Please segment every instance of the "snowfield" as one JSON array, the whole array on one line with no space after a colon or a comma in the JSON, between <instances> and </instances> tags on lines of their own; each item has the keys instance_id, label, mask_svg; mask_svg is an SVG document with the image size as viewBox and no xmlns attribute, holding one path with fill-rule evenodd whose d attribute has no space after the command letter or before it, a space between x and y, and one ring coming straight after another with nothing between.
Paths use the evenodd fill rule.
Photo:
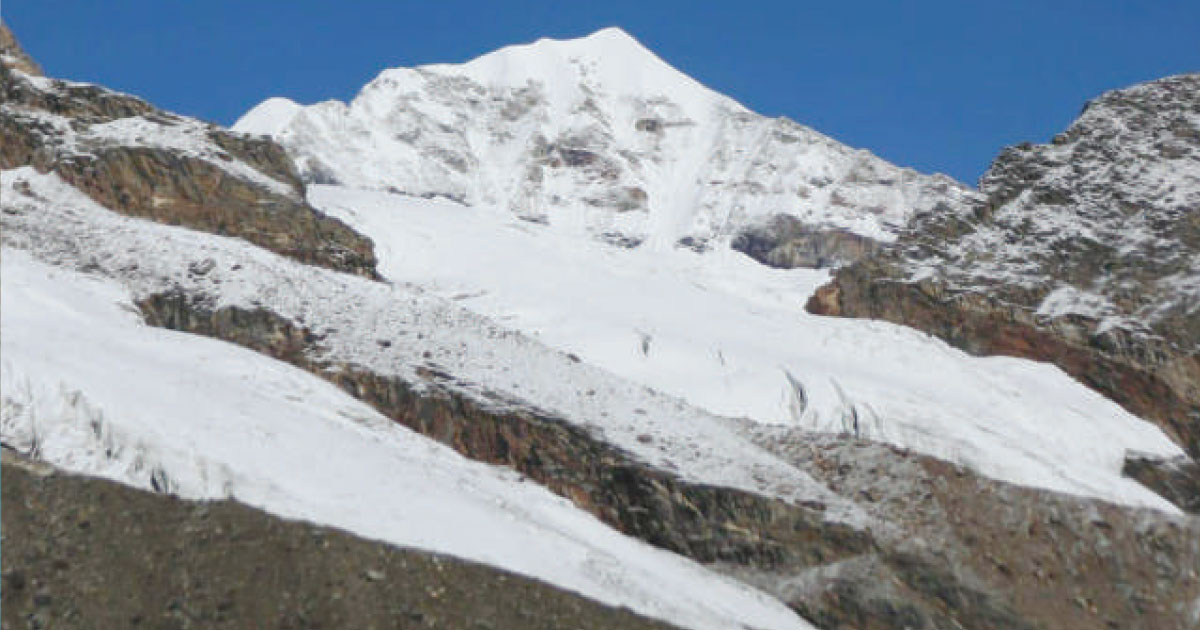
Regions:
<instances>
[{"instance_id":1,"label":"snowfield","mask_svg":"<svg viewBox=\"0 0 1200 630\"><path fill-rule=\"evenodd\" d=\"M232 498L280 515L336 526L373 539L448 554L512 570L596 599L691 628L812 628L775 599L675 555L621 535L559 497L506 469L475 463L396 424L319 378L254 352L208 338L146 327L119 283L39 263L25 252L4 248L2 268L2 409L0 433L4 443L66 469L195 499Z\"/></svg>"},{"instance_id":2,"label":"snowfield","mask_svg":"<svg viewBox=\"0 0 1200 630\"><path fill-rule=\"evenodd\" d=\"M819 501L827 504L826 517L866 527L866 516L807 475L753 444L736 424L588 364L414 286L385 284L300 264L241 241L124 217L106 210L56 176L39 174L29 167L3 172L3 242L56 264L87 268L120 281L136 298L174 289L208 297L212 307L266 308L321 335L325 360L356 364L381 375L399 377L417 385L426 381L421 374L429 369L454 376L455 388L487 405L535 409L584 427L599 439L617 445L644 462L675 473L689 481L731 487L796 502Z\"/></svg>"},{"instance_id":3,"label":"snowfield","mask_svg":"<svg viewBox=\"0 0 1200 630\"><path fill-rule=\"evenodd\" d=\"M987 476L1019 484L1176 512L1173 506L1120 472L1127 449L1173 456L1183 452L1158 429L1047 364L1006 357L975 358L925 334L885 322L822 317L806 314L802 305L827 276L823 270L771 270L730 249L697 253L686 248L659 251L613 247L548 226L524 222L497 208L477 207L339 187L311 186L309 202L375 239L382 274L392 280L413 283L618 375L682 399L714 414L827 432L848 432L966 465Z\"/></svg>"},{"instance_id":4,"label":"snowfield","mask_svg":"<svg viewBox=\"0 0 1200 630\"><path fill-rule=\"evenodd\" d=\"M922 334L891 324L810 316L800 307L822 272L770 270L730 251L699 254L681 248L665 255L612 247L512 218L507 213L365 191L314 188L311 200L366 232L378 243L382 272L397 282L391 286L295 263L240 241L115 215L53 176L24 168L2 173L3 243L57 265L88 268L112 278L136 297L176 289L208 296L214 306L265 307L323 335L326 357L419 383L424 367L452 374L467 395L531 407L575 423L646 462L692 481L732 487L792 501L820 501L828 504L827 517L863 528L872 524L858 507L837 497L806 474L753 444L733 417L879 439L970 466L986 475L1016 483L1177 512L1175 506L1119 473L1126 449L1164 455L1181 452L1163 433L1049 366L1011 358L973 358Z\"/></svg>"}]
</instances>

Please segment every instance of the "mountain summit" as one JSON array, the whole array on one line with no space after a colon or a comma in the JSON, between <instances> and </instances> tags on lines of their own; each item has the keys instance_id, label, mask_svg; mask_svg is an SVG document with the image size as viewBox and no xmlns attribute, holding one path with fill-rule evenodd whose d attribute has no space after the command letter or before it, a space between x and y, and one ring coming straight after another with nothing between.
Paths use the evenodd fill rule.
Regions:
<instances>
[{"instance_id":1,"label":"mountain summit","mask_svg":"<svg viewBox=\"0 0 1200 630\"><path fill-rule=\"evenodd\" d=\"M616 27L609 27L582 38L563 40L543 38L529 44L507 46L460 65L444 64L422 66L419 70L465 75L488 87L522 88L530 83L540 83L549 87L548 93L551 99L564 98L557 104L568 106L575 95L570 87L578 85L590 90L610 91L614 94L637 97L669 95L680 101L696 102L720 97L718 95L668 64L623 30ZM384 75L403 75L407 69L387 70Z\"/></svg>"},{"instance_id":2,"label":"mountain summit","mask_svg":"<svg viewBox=\"0 0 1200 630\"><path fill-rule=\"evenodd\" d=\"M496 207L530 220L629 247L651 242L659 247L726 245L743 233L772 223L820 231L834 230L878 241L889 241L910 215L972 194L947 177L922 175L890 164L865 151L852 149L793 121L759 116L674 69L620 29L609 28L576 40L549 40L507 47L460 65L443 64L385 70L348 104L330 101L303 108L272 98L246 114L233 129L273 136L290 152L307 182L392 191L422 197L444 197L468 204Z\"/></svg>"}]
</instances>

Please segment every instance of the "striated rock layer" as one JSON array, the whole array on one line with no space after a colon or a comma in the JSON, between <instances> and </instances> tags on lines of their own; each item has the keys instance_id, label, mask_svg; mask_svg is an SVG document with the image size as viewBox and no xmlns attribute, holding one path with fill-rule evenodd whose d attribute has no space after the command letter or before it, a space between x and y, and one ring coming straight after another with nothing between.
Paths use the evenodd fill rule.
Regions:
<instances>
[{"instance_id":1,"label":"striated rock layer","mask_svg":"<svg viewBox=\"0 0 1200 630\"><path fill-rule=\"evenodd\" d=\"M1070 127L1047 145L1021 145L1004 150L980 182L987 201L961 205L951 211L917 215L893 246L840 272L808 302L813 313L883 319L915 327L977 354L1004 354L1051 362L1135 413L1157 423L1194 457L1200 456L1200 75L1181 75L1110 92L1092 101Z\"/></svg>"}]
</instances>

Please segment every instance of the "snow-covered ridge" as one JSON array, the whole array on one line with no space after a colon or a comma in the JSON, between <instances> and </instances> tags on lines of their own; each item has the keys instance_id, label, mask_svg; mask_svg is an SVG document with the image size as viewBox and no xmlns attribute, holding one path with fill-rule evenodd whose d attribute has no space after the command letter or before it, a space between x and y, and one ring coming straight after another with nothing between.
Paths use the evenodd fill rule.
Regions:
<instances>
[{"instance_id":1,"label":"snow-covered ridge","mask_svg":"<svg viewBox=\"0 0 1200 630\"><path fill-rule=\"evenodd\" d=\"M697 103L713 99L736 113L749 111L731 99L717 94L668 64L622 29L609 26L583 38L563 40L543 38L531 44L507 46L463 64L432 64L416 68L421 71L465 76L487 87L521 88L533 82L545 82L554 110L570 106L576 83L591 91L610 90L619 96L641 98L647 95L670 95L676 100L686 103ZM384 71L378 79L394 78L400 80L413 70L399 68Z\"/></svg>"},{"instance_id":2,"label":"snow-covered ridge","mask_svg":"<svg viewBox=\"0 0 1200 630\"><path fill-rule=\"evenodd\" d=\"M271 99L246 114L233 129L271 135L285 147L309 182L400 192L421 197L440 197L507 210L522 218L625 245L648 244L667 249L687 237L693 245L723 245L740 230L777 214L792 215L817 228L840 228L888 242L913 212L957 202L974 194L947 177L922 175L890 164L862 150L854 150L793 121L762 117L677 71L618 28L609 28L578 40L542 40L528 45L507 47L461 65L443 64L385 70L348 104L330 101L303 108L283 99Z\"/></svg>"},{"instance_id":3,"label":"snow-covered ridge","mask_svg":"<svg viewBox=\"0 0 1200 630\"><path fill-rule=\"evenodd\" d=\"M302 106L289 99L281 97L272 97L261 103L241 117L237 123L240 128L250 130L254 133L265 135L274 135L282 131L302 109Z\"/></svg>"}]
</instances>

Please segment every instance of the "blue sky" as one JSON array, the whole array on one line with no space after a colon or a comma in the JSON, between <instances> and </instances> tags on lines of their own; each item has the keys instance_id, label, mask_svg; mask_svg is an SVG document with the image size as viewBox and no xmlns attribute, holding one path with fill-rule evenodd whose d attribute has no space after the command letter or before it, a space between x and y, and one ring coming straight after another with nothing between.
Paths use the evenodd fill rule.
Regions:
<instances>
[{"instance_id":1,"label":"blue sky","mask_svg":"<svg viewBox=\"0 0 1200 630\"><path fill-rule=\"evenodd\" d=\"M1002 146L1023 141L1044 141L1068 124L1086 100L1105 90L1174 73L1200 70L1200 2L1194 0L1084 1L776 2L667 2L608 0L601 2L331 1L6 0L2 17L50 75L100 83L144 97L162 107L226 124L267 96L284 95L302 102L349 98L384 67L463 61L506 44L526 42L541 36L576 37L609 25L621 26L674 66L763 114L786 116L897 163L928 171L942 171L973 184Z\"/></svg>"}]
</instances>

